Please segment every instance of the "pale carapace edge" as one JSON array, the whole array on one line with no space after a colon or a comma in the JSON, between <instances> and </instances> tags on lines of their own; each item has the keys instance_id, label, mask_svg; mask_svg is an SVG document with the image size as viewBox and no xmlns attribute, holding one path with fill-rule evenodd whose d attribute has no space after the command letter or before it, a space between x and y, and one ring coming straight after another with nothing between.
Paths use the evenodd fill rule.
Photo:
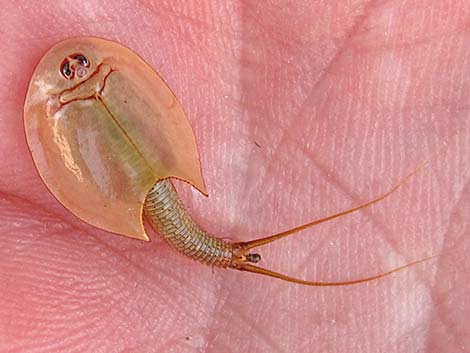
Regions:
<instances>
[{"instance_id":1,"label":"pale carapace edge","mask_svg":"<svg viewBox=\"0 0 470 353\"><path fill-rule=\"evenodd\" d=\"M188 182L207 196L197 146L193 131L181 104L166 83L147 63L131 50L116 42L92 37L78 37L65 40L57 44L46 53L37 66L30 81L24 108L24 120L26 137L36 167L43 181L51 192L69 211L82 220L98 228L133 238L149 240L144 228L142 218L144 213L157 233L179 252L203 263L214 266L252 272L306 285L323 286L349 285L368 281L383 277L424 260L417 261L372 277L342 282L312 282L291 277L253 265L261 260L260 254L249 252L254 248L277 240L315 225L356 211L371 205L387 197L412 175L415 171L386 193L362 205L281 233L247 242L232 243L216 237L201 229L192 219L179 199L170 179L175 178Z\"/></svg>"}]
</instances>

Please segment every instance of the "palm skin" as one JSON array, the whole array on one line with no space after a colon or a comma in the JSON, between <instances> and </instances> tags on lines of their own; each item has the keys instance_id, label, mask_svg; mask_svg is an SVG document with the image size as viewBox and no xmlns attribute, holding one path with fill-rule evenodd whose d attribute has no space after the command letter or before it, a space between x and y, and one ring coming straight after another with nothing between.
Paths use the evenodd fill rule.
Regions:
<instances>
[{"instance_id":1,"label":"palm skin","mask_svg":"<svg viewBox=\"0 0 470 353\"><path fill-rule=\"evenodd\" d=\"M435 352L464 352L470 343L467 315L470 309L466 254L470 203L469 176L470 127L468 109L470 62L468 58L469 1L434 2L426 1L357 2L353 4L303 1L289 3L246 1L135 2L100 5L96 1L66 2L31 1L15 4L2 0L0 16L2 55L0 97L2 101L0 163L0 352ZM177 186L188 209L201 226L222 237L239 241L271 234L350 207L381 194L416 167L424 159L431 159L428 166L389 198L367 210L338 219L261 249L264 266L310 280L338 281L369 276L434 253L437 259L377 281L348 287L319 288L305 287L236 271L211 269L179 256L154 234L149 244L103 232L81 222L60 205L41 182L28 151L23 132L22 108L29 79L38 60L57 40L76 35L93 35L117 40L140 54L165 78L185 107L198 141L209 199L180 182Z\"/></svg>"}]
</instances>

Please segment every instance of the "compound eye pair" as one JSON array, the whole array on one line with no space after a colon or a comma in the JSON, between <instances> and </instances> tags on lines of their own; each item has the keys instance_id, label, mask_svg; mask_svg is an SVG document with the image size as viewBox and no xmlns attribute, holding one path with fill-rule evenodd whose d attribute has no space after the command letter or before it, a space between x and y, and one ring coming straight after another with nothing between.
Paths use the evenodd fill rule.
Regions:
<instances>
[{"instance_id":1,"label":"compound eye pair","mask_svg":"<svg viewBox=\"0 0 470 353\"><path fill-rule=\"evenodd\" d=\"M78 77L82 77L86 75L87 71L86 68L89 67L90 63L87 57L82 54L78 53L69 56L62 62L60 70L61 74L68 80L72 79L76 73ZM76 68L74 64L79 64Z\"/></svg>"}]
</instances>

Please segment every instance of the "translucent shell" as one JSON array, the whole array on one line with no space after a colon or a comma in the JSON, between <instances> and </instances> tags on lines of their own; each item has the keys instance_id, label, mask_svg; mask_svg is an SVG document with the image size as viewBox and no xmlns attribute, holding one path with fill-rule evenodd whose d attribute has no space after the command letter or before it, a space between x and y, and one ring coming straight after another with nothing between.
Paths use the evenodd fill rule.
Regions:
<instances>
[{"instance_id":1,"label":"translucent shell","mask_svg":"<svg viewBox=\"0 0 470 353\"><path fill-rule=\"evenodd\" d=\"M91 37L79 37L60 42L46 53L35 70L30 83L24 107L24 121L27 140L36 166L42 179L53 194L65 207L82 220L101 229L138 239L148 240L142 222L142 209L147 194L156 181L168 177L175 177L191 184L206 195L196 142L192 129L180 103L167 85L146 62L129 49L115 42Z\"/></svg>"}]
</instances>

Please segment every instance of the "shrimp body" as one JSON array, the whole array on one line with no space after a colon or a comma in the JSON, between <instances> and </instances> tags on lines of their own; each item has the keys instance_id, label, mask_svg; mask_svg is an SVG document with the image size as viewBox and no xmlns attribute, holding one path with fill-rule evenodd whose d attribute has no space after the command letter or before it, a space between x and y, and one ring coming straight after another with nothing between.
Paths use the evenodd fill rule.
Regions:
<instances>
[{"instance_id":1,"label":"shrimp body","mask_svg":"<svg viewBox=\"0 0 470 353\"><path fill-rule=\"evenodd\" d=\"M230 267L234 254L234 250L232 244L227 242L212 235L200 228L193 220L187 212L179 198L175 189L170 180L164 179L155 183L147 196L144 206L144 213L147 218L154 229L167 243L180 253L204 264L224 268Z\"/></svg>"}]
</instances>

